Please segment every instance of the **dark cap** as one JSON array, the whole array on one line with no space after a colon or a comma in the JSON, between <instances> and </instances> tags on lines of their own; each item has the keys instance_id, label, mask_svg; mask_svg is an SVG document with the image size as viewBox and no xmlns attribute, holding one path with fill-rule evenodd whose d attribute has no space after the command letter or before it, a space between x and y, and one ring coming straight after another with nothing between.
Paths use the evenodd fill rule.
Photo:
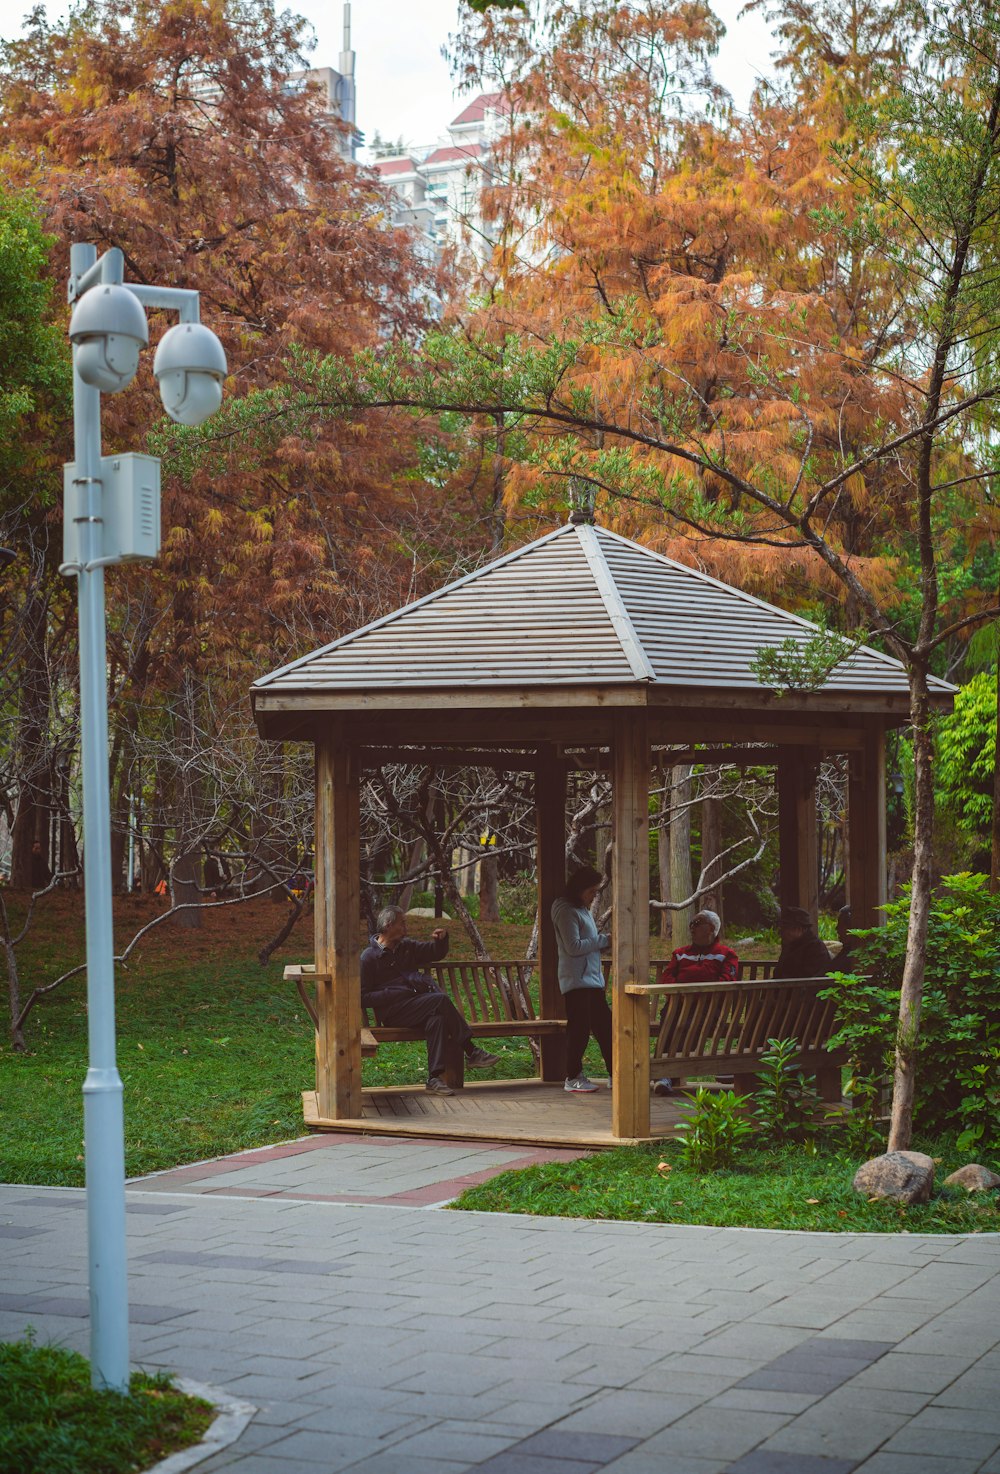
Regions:
<instances>
[{"instance_id":1,"label":"dark cap","mask_svg":"<svg viewBox=\"0 0 1000 1474\"><path fill-rule=\"evenodd\" d=\"M803 908L791 906L786 906L781 911L780 920L781 926L794 927L812 927L813 923L810 913Z\"/></svg>"}]
</instances>

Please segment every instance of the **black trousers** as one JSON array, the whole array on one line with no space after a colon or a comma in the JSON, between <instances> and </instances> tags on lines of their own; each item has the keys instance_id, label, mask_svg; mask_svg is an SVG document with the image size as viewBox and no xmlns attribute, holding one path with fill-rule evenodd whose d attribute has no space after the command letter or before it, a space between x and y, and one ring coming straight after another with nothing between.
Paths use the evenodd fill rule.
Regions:
<instances>
[{"instance_id":1,"label":"black trousers","mask_svg":"<svg viewBox=\"0 0 1000 1474\"><path fill-rule=\"evenodd\" d=\"M573 989L564 995L567 1019L566 1040L566 1078L574 1078L581 1073L584 1052L589 1038L592 1034L599 1046L610 1077L612 1070L612 1015L603 988L582 987Z\"/></svg>"},{"instance_id":2,"label":"black trousers","mask_svg":"<svg viewBox=\"0 0 1000 1474\"><path fill-rule=\"evenodd\" d=\"M460 1053L466 1052L472 1036L467 1022L444 992L432 992L414 996L379 1012L380 1022L389 1027L422 1030L427 1042L428 1064L428 1077L442 1076L451 1058L456 1062Z\"/></svg>"}]
</instances>

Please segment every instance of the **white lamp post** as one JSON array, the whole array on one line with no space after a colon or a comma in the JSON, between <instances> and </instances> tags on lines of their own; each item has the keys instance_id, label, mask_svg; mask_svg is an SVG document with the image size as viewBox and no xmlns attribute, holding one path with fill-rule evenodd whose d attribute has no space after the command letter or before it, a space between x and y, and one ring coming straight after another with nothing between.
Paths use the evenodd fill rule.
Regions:
<instances>
[{"instance_id":1,"label":"white lamp post","mask_svg":"<svg viewBox=\"0 0 1000 1474\"><path fill-rule=\"evenodd\" d=\"M123 283L123 254L115 247L99 258L93 245L73 244L67 297L74 305L69 332L73 344L74 462L64 468L64 560L59 571L78 578L89 1067L83 1088L84 1102L92 1380L95 1387L128 1392L129 1374L122 1083L116 1066L108 754L104 566L158 556L160 535L158 459L139 455L101 456L100 394L121 391L133 380L148 333L143 305L178 310L182 322L165 333L154 363L166 412L183 424L198 425L219 407L227 361L217 337L200 324L197 292ZM160 368L160 352L172 340L176 343Z\"/></svg>"}]
</instances>

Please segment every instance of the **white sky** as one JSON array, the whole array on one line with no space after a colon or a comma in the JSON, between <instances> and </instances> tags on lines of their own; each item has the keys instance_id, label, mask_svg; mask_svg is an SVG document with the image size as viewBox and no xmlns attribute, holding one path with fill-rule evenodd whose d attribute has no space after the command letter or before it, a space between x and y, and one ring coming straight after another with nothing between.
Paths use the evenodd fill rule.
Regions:
<instances>
[{"instance_id":1,"label":"white sky","mask_svg":"<svg viewBox=\"0 0 1000 1474\"><path fill-rule=\"evenodd\" d=\"M460 0L352 0L352 43L356 56L358 126L371 138L377 129L384 138L403 138L408 145L435 143L462 105L454 96L448 69L439 52L449 33L456 29ZM745 105L756 76L769 70L770 31L759 15L738 18L744 0L713 0L714 9L728 29L715 69L719 80L731 91L738 107ZM284 5L306 17L315 30L318 42L310 63L336 67L342 41L342 0L282 0ZM0 0L0 37L16 37L32 0ZM66 12L66 4L49 2L47 9L53 18Z\"/></svg>"}]
</instances>

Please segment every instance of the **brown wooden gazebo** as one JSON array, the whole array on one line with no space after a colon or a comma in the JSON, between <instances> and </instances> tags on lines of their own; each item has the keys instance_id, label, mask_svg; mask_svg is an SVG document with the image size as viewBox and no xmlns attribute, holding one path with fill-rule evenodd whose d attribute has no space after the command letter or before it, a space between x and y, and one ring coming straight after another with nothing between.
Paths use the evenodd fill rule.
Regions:
<instances>
[{"instance_id":1,"label":"brown wooden gazebo","mask_svg":"<svg viewBox=\"0 0 1000 1474\"><path fill-rule=\"evenodd\" d=\"M602 528L572 522L438 591L259 679L251 690L256 724L265 739L312 742L315 749L315 940L317 1039L314 1125L362 1121L361 1047L359 786L364 769L388 761L531 768L535 773L540 934L539 967L541 1016L562 1015L549 906L564 884L565 776L582 752L600 754L612 773L612 974L614 1031L611 1137L640 1140L650 1134L648 998L626 992L628 983L649 981L648 797L651 754L666 747L671 763L746 757L746 744L761 748L753 760L776 765L779 803L780 900L816 911L819 898L815 777L824 754L848 755L848 889L855 927L875 924L886 895L885 732L908 720L907 682L900 663L865 647L853 653L816 692L779 696L761 685L750 667L759 648L814 635L810 623ZM563 1040L556 1035L541 1040L541 1079L561 1081ZM948 702L953 687L933 681L936 700Z\"/></svg>"}]
</instances>

